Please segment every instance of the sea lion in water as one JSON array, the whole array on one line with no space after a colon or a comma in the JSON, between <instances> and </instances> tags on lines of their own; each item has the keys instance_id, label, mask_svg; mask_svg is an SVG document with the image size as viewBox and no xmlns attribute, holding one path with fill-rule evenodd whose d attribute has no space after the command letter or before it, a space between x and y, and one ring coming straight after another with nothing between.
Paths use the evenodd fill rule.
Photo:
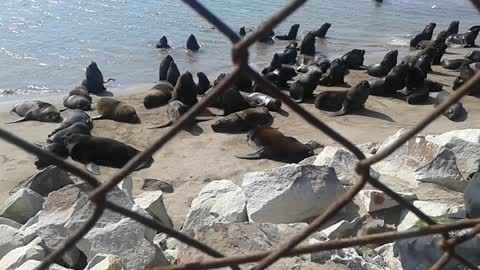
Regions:
<instances>
[{"instance_id":1,"label":"sea lion in water","mask_svg":"<svg viewBox=\"0 0 480 270\"><path fill-rule=\"evenodd\" d=\"M62 116L61 118L60 112L56 107L49 103L35 100L36 101L26 101L15 105L10 112L14 112L22 118L15 120L7 123L7 124L12 123L16 123L24 121L31 121L29 120L44 122L55 122L57 123L62 121Z\"/></svg>"},{"instance_id":2,"label":"sea lion in water","mask_svg":"<svg viewBox=\"0 0 480 270\"><path fill-rule=\"evenodd\" d=\"M480 52L479 50L475 50L470 52L465 55L465 58L473 62L480 62Z\"/></svg>"},{"instance_id":3,"label":"sea lion in water","mask_svg":"<svg viewBox=\"0 0 480 270\"><path fill-rule=\"evenodd\" d=\"M446 59L442 61L442 67L446 69L453 70L457 70L464 64L470 64L471 62L470 60L466 59Z\"/></svg>"},{"instance_id":4,"label":"sea lion in water","mask_svg":"<svg viewBox=\"0 0 480 270\"><path fill-rule=\"evenodd\" d=\"M160 128L167 127L171 125L180 119L180 117L188 111L191 107L190 107L178 100L173 100L168 103L167 112L167 113L169 120L165 123L160 125L149 127L149 129L155 129ZM207 121L213 119L213 117L197 117L196 116L195 121L199 122L203 121Z\"/></svg>"},{"instance_id":5,"label":"sea lion in water","mask_svg":"<svg viewBox=\"0 0 480 270\"><path fill-rule=\"evenodd\" d=\"M161 81L155 85L149 90L144 98L144 99L143 103L146 109L150 109L160 107L166 105L170 101L172 97L173 87L169 82L165 81Z\"/></svg>"},{"instance_id":6,"label":"sea lion in water","mask_svg":"<svg viewBox=\"0 0 480 270\"><path fill-rule=\"evenodd\" d=\"M480 30L480 26L472 26L466 33L460 34L455 34L451 35L446 39L445 43L450 47L462 47L467 48L472 47L476 47L475 42L476 39Z\"/></svg>"},{"instance_id":7,"label":"sea lion in water","mask_svg":"<svg viewBox=\"0 0 480 270\"><path fill-rule=\"evenodd\" d=\"M253 148L257 149L256 152L243 156L235 156L236 158L253 160L254 159L270 158L273 159L297 163L313 155L314 155L314 149L319 147L319 143L310 142L306 144L301 143L295 137L286 136L276 129L268 127L257 127L249 132L247 136L247 143Z\"/></svg>"},{"instance_id":8,"label":"sea lion in water","mask_svg":"<svg viewBox=\"0 0 480 270\"><path fill-rule=\"evenodd\" d=\"M323 91L317 95L314 104L317 109L322 110L330 111L334 112L338 111L342 109L342 105L346 98L347 91Z\"/></svg>"},{"instance_id":9,"label":"sea lion in water","mask_svg":"<svg viewBox=\"0 0 480 270\"><path fill-rule=\"evenodd\" d=\"M334 59L336 60L333 60L330 67L320 80L319 83L321 85L332 86L345 84L344 79L344 75L348 74L348 70L344 62L343 61L339 59Z\"/></svg>"},{"instance_id":10,"label":"sea lion in water","mask_svg":"<svg viewBox=\"0 0 480 270\"><path fill-rule=\"evenodd\" d=\"M168 41L166 37L167 36L162 36L158 43L156 44L156 48L163 49L167 49L172 48L168 45Z\"/></svg>"},{"instance_id":11,"label":"sea lion in water","mask_svg":"<svg viewBox=\"0 0 480 270\"><path fill-rule=\"evenodd\" d=\"M299 24L293 24L290 29L288 35L284 35L276 36L274 37L280 40L295 40L298 32L298 30L300 26Z\"/></svg>"},{"instance_id":12,"label":"sea lion in water","mask_svg":"<svg viewBox=\"0 0 480 270\"><path fill-rule=\"evenodd\" d=\"M291 98L303 103L304 100L313 98L313 93L317 86L322 76L321 72L317 70L313 70L301 75L300 75L298 79L291 85L289 90Z\"/></svg>"},{"instance_id":13,"label":"sea lion in water","mask_svg":"<svg viewBox=\"0 0 480 270\"><path fill-rule=\"evenodd\" d=\"M192 34L191 34L188 39L186 44L186 48L189 50L193 51L197 51L201 48L200 47L195 36Z\"/></svg>"},{"instance_id":14,"label":"sea lion in water","mask_svg":"<svg viewBox=\"0 0 480 270\"><path fill-rule=\"evenodd\" d=\"M246 34L245 27L241 27L239 31L239 35L240 37L244 37Z\"/></svg>"},{"instance_id":15,"label":"sea lion in water","mask_svg":"<svg viewBox=\"0 0 480 270\"><path fill-rule=\"evenodd\" d=\"M92 122L90 117L88 114L81 110L70 110L66 118L64 119L63 120L59 127L58 127L52 131L53 132L48 135L48 137L54 136L53 135L59 131L69 127L70 126L76 123L82 123L87 125L90 129L90 130L93 129L93 122Z\"/></svg>"},{"instance_id":16,"label":"sea lion in water","mask_svg":"<svg viewBox=\"0 0 480 270\"><path fill-rule=\"evenodd\" d=\"M176 85L172 93L172 100L178 100L190 107L197 103L198 102L196 90L196 86L193 80L192 74L188 71L183 74L182 74L178 80Z\"/></svg>"},{"instance_id":17,"label":"sea lion in water","mask_svg":"<svg viewBox=\"0 0 480 270\"><path fill-rule=\"evenodd\" d=\"M86 78L83 82L82 80L82 85L86 87L90 93L97 94L99 94L107 90L104 86L104 83L106 83L110 81L114 81L114 79L110 78L106 81L104 81L104 78L102 73L99 69L96 63L97 62L92 61L88 67L86 69Z\"/></svg>"},{"instance_id":18,"label":"sea lion in water","mask_svg":"<svg viewBox=\"0 0 480 270\"><path fill-rule=\"evenodd\" d=\"M140 119L137 114L135 109L131 106L121 101L116 100L112 98L102 98L98 100L96 108L99 115L92 118L92 120L109 119L120 122L129 123L135 124L140 123Z\"/></svg>"},{"instance_id":19,"label":"sea lion in water","mask_svg":"<svg viewBox=\"0 0 480 270\"><path fill-rule=\"evenodd\" d=\"M207 90L211 88L211 85L209 80L207 76L202 72L198 72L197 75L198 79L198 83L196 85L196 91L197 95L203 95Z\"/></svg>"},{"instance_id":20,"label":"sea lion in water","mask_svg":"<svg viewBox=\"0 0 480 270\"><path fill-rule=\"evenodd\" d=\"M167 76L171 61L172 62L174 62L173 58L169 55L166 55L162 60L160 63L159 72L159 79L160 81L164 81L167 80Z\"/></svg>"},{"instance_id":21,"label":"sea lion in water","mask_svg":"<svg viewBox=\"0 0 480 270\"><path fill-rule=\"evenodd\" d=\"M266 73L272 72L281 67L280 55L277 53L275 53L271 61L269 66L263 69L261 73L264 74L268 74Z\"/></svg>"},{"instance_id":22,"label":"sea lion in water","mask_svg":"<svg viewBox=\"0 0 480 270\"><path fill-rule=\"evenodd\" d=\"M441 44L446 42L444 41L449 37L447 36L452 35L449 32L444 30L438 33L436 38L432 41L433 40L425 40L421 41L417 44L416 48L421 50L427 48L428 46L432 46L437 47Z\"/></svg>"},{"instance_id":23,"label":"sea lion in water","mask_svg":"<svg viewBox=\"0 0 480 270\"><path fill-rule=\"evenodd\" d=\"M101 174L97 165L115 168L122 168L128 162L137 155L140 151L133 147L121 142L108 138L90 136L78 134L70 134L65 139L65 144L70 156L72 159L85 165L86 169L93 174ZM144 169L145 168L150 167L154 160L151 156L147 161L137 167L136 170Z\"/></svg>"},{"instance_id":24,"label":"sea lion in water","mask_svg":"<svg viewBox=\"0 0 480 270\"><path fill-rule=\"evenodd\" d=\"M289 44L282 53L278 54L279 56L279 62L282 64L287 64L291 65L296 64L297 52L297 43L295 42L293 42Z\"/></svg>"},{"instance_id":25,"label":"sea lion in water","mask_svg":"<svg viewBox=\"0 0 480 270\"><path fill-rule=\"evenodd\" d=\"M457 120L462 116L466 114L466 111L463 106L460 102L457 102L447 108L443 113L444 116L453 121ZM436 108L448 100L450 96L450 93L446 91L442 91L437 94L437 95L435 99L434 107Z\"/></svg>"},{"instance_id":26,"label":"sea lion in water","mask_svg":"<svg viewBox=\"0 0 480 270\"><path fill-rule=\"evenodd\" d=\"M257 127L262 126L270 126L273 122L273 118L269 111L266 107L260 107L256 108L251 108L247 109L231 114L219 119L210 126L214 132L225 133L238 133L245 132Z\"/></svg>"},{"instance_id":27,"label":"sea lion in water","mask_svg":"<svg viewBox=\"0 0 480 270\"><path fill-rule=\"evenodd\" d=\"M398 51L399 50L394 50L387 53L381 62L381 63L368 66L367 71L368 75L375 77L383 77L387 75L393 67L395 67L397 63Z\"/></svg>"},{"instance_id":28,"label":"sea lion in water","mask_svg":"<svg viewBox=\"0 0 480 270\"><path fill-rule=\"evenodd\" d=\"M315 54L315 36L314 32L308 32L304 38L303 39L300 46L300 54L308 55L310 56L314 56Z\"/></svg>"},{"instance_id":29,"label":"sea lion in water","mask_svg":"<svg viewBox=\"0 0 480 270\"><path fill-rule=\"evenodd\" d=\"M353 110L357 110L363 108L366 101L368 99L370 86L369 81L363 80L355 86L346 92L346 97L342 104L342 108L331 116L339 116L344 115L348 113Z\"/></svg>"},{"instance_id":30,"label":"sea lion in water","mask_svg":"<svg viewBox=\"0 0 480 270\"><path fill-rule=\"evenodd\" d=\"M180 76L180 73L178 68L175 62L173 61L171 61L169 66L166 79L172 86L176 86L177 81Z\"/></svg>"},{"instance_id":31,"label":"sea lion in water","mask_svg":"<svg viewBox=\"0 0 480 270\"><path fill-rule=\"evenodd\" d=\"M288 86L287 82L297 76L297 74L294 68L287 66L282 65L282 66L273 72L279 76L279 86L283 87L287 87Z\"/></svg>"},{"instance_id":32,"label":"sea lion in water","mask_svg":"<svg viewBox=\"0 0 480 270\"><path fill-rule=\"evenodd\" d=\"M452 21L449 26L447 30L447 31L450 35L455 34L457 34L459 30L459 21Z\"/></svg>"},{"instance_id":33,"label":"sea lion in water","mask_svg":"<svg viewBox=\"0 0 480 270\"><path fill-rule=\"evenodd\" d=\"M242 94L243 98L253 107L265 107L269 109L267 110L274 111L279 111L281 107L282 104L280 100L276 99L265 94L259 93Z\"/></svg>"},{"instance_id":34,"label":"sea lion in water","mask_svg":"<svg viewBox=\"0 0 480 270\"><path fill-rule=\"evenodd\" d=\"M314 32L315 37L320 38L325 38L326 34L331 26L331 24L329 23L324 23L319 29Z\"/></svg>"},{"instance_id":35,"label":"sea lion in water","mask_svg":"<svg viewBox=\"0 0 480 270\"><path fill-rule=\"evenodd\" d=\"M421 33L417 34L414 38L410 40L410 47L416 47L420 41L427 40L431 40L433 35L433 32L436 26L436 23L429 23L424 29Z\"/></svg>"},{"instance_id":36,"label":"sea lion in water","mask_svg":"<svg viewBox=\"0 0 480 270\"><path fill-rule=\"evenodd\" d=\"M345 54L340 58L345 64L349 69L360 69L364 68L363 64L364 60L365 50L354 49L349 52Z\"/></svg>"},{"instance_id":37,"label":"sea lion in water","mask_svg":"<svg viewBox=\"0 0 480 270\"><path fill-rule=\"evenodd\" d=\"M472 78L475 74L475 70L472 69L469 64L465 63L460 68L460 73L458 77L454 80L452 87L453 90L456 90L461 87L464 83ZM479 90L472 92L468 93L471 95L475 95L478 94Z\"/></svg>"}]
</instances>

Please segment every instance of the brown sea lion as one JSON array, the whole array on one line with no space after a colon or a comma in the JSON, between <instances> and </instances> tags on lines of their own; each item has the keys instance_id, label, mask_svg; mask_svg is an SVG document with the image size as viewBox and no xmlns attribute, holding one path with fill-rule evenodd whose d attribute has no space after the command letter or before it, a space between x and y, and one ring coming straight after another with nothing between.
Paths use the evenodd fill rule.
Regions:
<instances>
[{"instance_id":1,"label":"brown sea lion","mask_svg":"<svg viewBox=\"0 0 480 270\"><path fill-rule=\"evenodd\" d=\"M317 70L312 70L304 74L300 75L298 79L291 85L289 91L292 98L300 102L302 102L307 99L313 99L313 93L317 86L322 76L321 72Z\"/></svg>"},{"instance_id":2,"label":"brown sea lion","mask_svg":"<svg viewBox=\"0 0 480 270\"><path fill-rule=\"evenodd\" d=\"M190 108L191 107L178 100L173 100L168 103L167 112L167 113L169 120L165 123L160 125L149 127L149 129L155 129L160 128L167 127L171 125L180 119L181 116L187 112ZM195 120L196 122L207 121L213 119L213 117L196 117Z\"/></svg>"},{"instance_id":3,"label":"brown sea lion","mask_svg":"<svg viewBox=\"0 0 480 270\"><path fill-rule=\"evenodd\" d=\"M196 86L193 80L192 74L188 71L186 72L180 76L174 89L172 93L172 100L178 100L190 107L197 103L198 102L196 90Z\"/></svg>"},{"instance_id":4,"label":"brown sea lion","mask_svg":"<svg viewBox=\"0 0 480 270\"><path fill-rule=\"evenodd\" d=\"M102 98L98 100L96 108L99 115L95 117L92 117L92 120L109 119L120 122L131 123L135 124L140 123L140 119L137 114L135 109L131 106L121 101L116 100L112 98Z\"/></svg>"},{"instance_id":5,"label":"brown sea lion","mask_svg":"<svg viewBox=\"0 0 480 270\"><path fill-rule=\"evenodd\" d=\"M344 115L353 110L357 110L363 108L366 101L368 99L370 86L369 81L363 80L355 86L346 92L346 97L344 101L340 110L331 116L339 116Z\"/></svg>"},{"instance_id":6,"label":"brown sea lion","mask_svg":"<svg viewBox=\"0 0 480 270\"><path fill-rule=\"evenodd\" d=\"M160 107L166 105L170 101L172 97L173 87L169 82L165 81L161 81L155 85L147 92L143 102L146 109L148 109Z\"/></svg>"},{"instance_id":7,"label":"brown sea lion","mask_svg":"<svg viewBox=\"0 0 480 270\"><path fill-rule=\"evenodd\" d=\"M217 120L211 127L214 132L225 133L239 133L248 131L259 126L270 126L273 122L273 118L269 111L266 107L260 107L256 108L251 108L240 111L226 116Z\"/></svg>"},{"instance_id":8,"label":"brown sea lion","mask_svg":"<svg viewBox=\"0 0 480 270\"><path fill-rule=\"evenodd\" d=\"M317 95L314 104L316 108L320 110L331 111L335 112L341 110L347 94L347 91L323 91Z\"/></svg>"},{"instance_id":9,"label":"brown sea lion","mask_svg":"<svg viewBox=\"0 0 480 270\"><path fill-rule=\"evenodd\" d=\"M7 123L7 124L33 120L33 121L48 122L55 122L57 123L62 121L62 116L61 118L60 112L55 106L49 103L35 100L36 101L27 101L14 105L11 111L22 117L16 120Z\"/></svg>"},{"instance_id":10,"label":"brown sea lion","mask_svg":"<svg viewBox=\"0 0 480 270\"><path fill-rule=\"evenodd\" d=\"M87 111L91 110L91 104L92 100L80 95L69 95L63 99L63 104L66 108L71 109L77 109Z\"/></svg>"},{"instance_id":11,"label":"brown sea lion","mask_svg":"<svg viewBox=\"0 0 480 270\"><path fill-rule=\"evenodd\" d=\"M461 102L457 102L447 108L442 114L452 121L456 121L461 117L467 113L463 106ZM450 96L450 93L446 91L442 91L440 92L439 92L435 99L434 107L436 108L448 100Z\"/></svg>"}]
</instances>

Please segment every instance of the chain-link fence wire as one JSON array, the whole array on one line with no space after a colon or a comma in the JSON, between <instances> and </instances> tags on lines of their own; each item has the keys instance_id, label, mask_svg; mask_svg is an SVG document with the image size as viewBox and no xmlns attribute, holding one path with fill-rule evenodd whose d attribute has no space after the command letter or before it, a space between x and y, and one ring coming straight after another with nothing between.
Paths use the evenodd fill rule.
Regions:
<instances>
[{"instance_id":1,"label":"chain-link fence wire","mask_svg":"<svg viewBox=\"0 0 480 270\"><path fill-rule=\"evenodd\" d=\"M303 108L265 79L248 65L248 48L260 38L266 34L307 1L305 0L293 0L255 31L241 39L236 33L201 4L193 0L182 0L213 25L232 42L232 61L235 66L232 72L214 88L212 92L195 105L161 137L131 160L108 181L102 184L97 178L80 168L5 130L0 128L0 138L42 159L47 160L56 166L78 177L92 186L94 190L89 194L89 198L95 205L94 213L79 230L67 238L63 243L50 253L36 269L39 270L48 269L50 265L58 261L67 250L75 246L80 239L90 231L106 209L122 214L146 226L195 248L214 258L208 261L156 268L173 270L188 269L208 269L226 267L239 270L241 264L256 262L255 270L265 269L282 257L291 256L322 251L339 249L375 243L385 243L397 240L439 234L443 235L443 240L439 241L438 246L445 253L431 269L442 269L452 258L471 270L479 268L456 252L455 246L469 240L480 232L480 219L468 219L450 224L438 224L424 213L381 182L369 176L370 166L387 157L440 116L446 109L474 89L480 86L480 73L476 73L474 77L468 81L444 103L435 109L415 126L387 147L367 158L354 144ZM197 116L238 79L240 75L247 75L270 95L280 100L306 121L351 151L359 160L355 168L358 180L349 190L335 201L319 216L314 219L305 229L283 243L275 249L242 256L225 256L214 249L181 232L163 225L159 222L106 200L107 193L146 160L173 138L189 121ZM401 232L389 232L345 239L330 240L310 245L296 246L317 230L351 201L367 183L382 191L429 225L429 226ZM450 238L448 232L460 230L474 228L457 237ZM470 0L475 7L480 11L480 0Z\"/></svg>"}]
</instances>

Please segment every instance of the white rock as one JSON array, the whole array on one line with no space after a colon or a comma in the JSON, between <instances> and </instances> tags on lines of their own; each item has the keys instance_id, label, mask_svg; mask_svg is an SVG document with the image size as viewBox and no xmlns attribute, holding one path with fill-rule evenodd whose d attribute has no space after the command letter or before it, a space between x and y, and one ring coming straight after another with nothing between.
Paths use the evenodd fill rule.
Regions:
<instances>
[{"instance_id":1,"label":"white rock","mask_svg":"<svg viewBox=\"0 0 480 270\"><path fill-rule=\"evenodd\" d=\"M11 251L1 258L0 263L0 269L5 270L14 270L21 266L24 263L29 260L42 260L46 254L44 249L41 245L43 241L39 238L32 240L27 246L19 247Z\"/></svg>"},{"instance_id":2,"label":"white rock","mask_svg":"<svg viewBox=\"0 0 480 270\"><path fill-rule=\"evenodd\" d=\"M145 210L153 217L161 223L166 226L173 228L173 224L166 210L163 200L163 194L160 190L158 191L148 191L144 192L134 199L134 202L141 208Z\"/></svg>"},{"instance_id":3,"label":"white rock","mask_svg":"<svg viewBox=\"0 0 480 270\"><path fill-rule=\"evenodd\" d=\"M29 260L24 263L18 268L15 270L31 270L41 264L41 261L35 260ZM69 269L56 264L52 264L54 265L50 265L49 270L69 270Z\"/></svg>"},{"instance_id":4,"label":"white rock","mask_svg":"<svg viewBox=\"0 0 480 270\"><path fill-rule=\"evenodd\" d=\"M403 270L402 266L397 254L394 251L394 243L389 243L375 249L375 250L379 255L379 256L386 264L388 268L388 269L395 270Z\"/></svg>"},{"instance_id":5,"label":"white rock","mask_svg":"<svg viewBox=\"0 0 480 270\"><path fill-rule=\"evenodd\" d=\"M456 214L462 211L462 207L460 206L449 205L442 203L423 201L416 201L412 204L422 211L427 215L431 217L438 217L443 216L449 214ZM405 216L400 223L397 228L398 231L402 231L410 229L420 219L410 211Z\"/></svg>"},{"instance_id":6,"label":"white rock","mask_svg":"<svg viewBox=\"0 0 480 270\"><path fill-rule=\"evenodd\" d=\"M0 225L5 225L18 229L23 225L19 223L7 218L0 217Z\"/></svg>"},{"instance_id":7,"label":"white rock","mask_svg":"<svg viewBox=\"0 0 480 270\"><path fill-rule=\"evenodd\" d=\"M133 194L133 183L132 176L130 175L126 177L117 185L128 197L132 198Z\"/></svg>"},{"instance_id":8,"label":"white rock","mask_svg":"<svg viewBox=\"0 0 480 270\"><path fill-rule=\"evenodd\" d=\"M165 256L168 260L169 262L174 263L177 259L178 253L178 249L168 249L164 251Z\"/></svg>"},{"instance_id":9,"label":"white rock","mask_svg":"<svg viewBox=\"0 0 480 270\"><path fill-rule=\"evenodd\" d=\"M22 224L26 223L31 217L35 216L36 213L42 209L42 205L44 201L43 197L37 193L29 189L22 188L15 193L6 200L0 207L0 217L8 218Z\"/></svg>"},{"instance_id":10,"label":"white rock","mask_svg":"<svg viewBox=\"0 0 480 270\"><path fill-rule=\"evenodd\" d=\"M365 218L358 217L353 220L354 221L349 222L345 220L343 220L320 231L324 234L330 239L344 238L356 235L356 229L360 228L361 223L364 219Z\"/></svg>"},{"instance_id":11,"label":"white rock","mask_svg":"<svg viewBox=\"0 0 480 270\"><path fill-rule=\"evenodd\" d=\"M391 198L383 192L378 190L361 190L357 196L362 205L367 212L372 212L377 211L383 209L390 208L399 205L399 203ZM412 201L418 199L415 193L409 193L397 192L401 197L409 201Z\"/></svg>"},{"instance_id":12,"label":"white rock","mask_svg":"<svg viewBox=\"0 0 480 270\"><path fill-rule=\"evenodd\" d=\"M358 145L357 146L367 157L372 155L375 154L380 146L381 145L377 142L368 142L370 143L366 143Z\"/></svg>"},{"instance_id":13,"label":"white rock","mask_svg":"<svg viewBox=\"0 0 480 270\"><path fill-rule=\"evenodd\" d=\"M35 236L29 236L24 234L19 230L9 226L5 225L0 225L0 259L4 256L9 252L19 247L25 246L35 238Z\"/></svg>"},{"instance_id":14,"label":"white rock","mask_svg":"<svg viewBox=\"0 0 480 270\"><path fill-rule=\"evenodd\" d=\"M88 264L86 268L86 269L91 270L126 270L126 269L121 258L117 256L108 254L97 254Z\"/></svg>"},{"instance_id":15,"label":"white rock","mask_svg":"<svg viewBox=\"0 0 480 270\"><path fill-rule=\"evenodd\" d=\"M373 168L377 170L380 174L388 175L399 178L407 182L411 187L416 188L418 185L418 181L434 183L456 191L463 191L468 182L464 180L457 167L455 156L450 150L435 143L429 142L423 137L415 137L404 144L393 153L381 161L373 165ZM389 137L382 145L379 151L381 151L407 131L403 128L393 136Z\"/></svg>"},{"instance_id":16,"label":"white rock","mask_svg":"<svg viewBox=\"0 0 480 270\"><path fill-rule=\"evenodd\" d=\"M358 163L358 159L349 151L343 148L335 147L331 146L327 146L317 157L313 164L317 166L326 166L333 167L336 173L338 178L343 185L353 185L358 179L358 177L354 170L356 163ZM375 170L371 169L370 174L373 178L378 179L380 175Z\"/></svg>"},{"instance_id":17,"label":"white rock","mask_svg":"<svg viewBox=\"0 0 480 270\"><path fill-rule=\"evenodd\" d=\"M309 165L303 166L293 164L278 168L261 172L249 173L243 176L242 186L244 193L247 198L247 211L250 222L294 223L302 221L320 214L345 191L338 179L333 168L324 166L315 166Z\"/></svg>"},{"instance_id":18,"label":"white rock","mask_svg":"<svg viewBox=\"0 0 480 270\"><path fill-rule=\"evenodd\" d=\"M462 130L454 130L444 133L440 135L426 135L425 138L429 141L436 143L440 145L444 145L448 143L453 137L456 137L461 139L467 141L475 143L480 143L480 129L466 129Z\"/></svg>"},{"instance_id":19,"label":"white rock","mask_svg":"<svg viewBox=\"0 0 480 270\"><path fill-rule=\"evenodd\" d=\"M50 192L57 190L65 186L73 183L67 172L55 166L50 166L21 182L11 191L15 192L22 188L27 188L32 190L44 197L48 196Z\"/></svg>"}]
</instances>

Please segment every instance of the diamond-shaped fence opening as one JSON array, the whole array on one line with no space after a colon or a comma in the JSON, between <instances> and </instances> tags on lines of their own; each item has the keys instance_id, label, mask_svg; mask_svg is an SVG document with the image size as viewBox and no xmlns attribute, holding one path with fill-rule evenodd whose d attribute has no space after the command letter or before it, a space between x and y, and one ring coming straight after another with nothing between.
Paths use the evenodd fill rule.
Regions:
<instances>
[{"instance_id":1,"label":"diamond-shaped fence opening","mask_svg":"<svg viewBox=\"0 0 480 270\"><path fill-rule=\"evenodd\" d=\"M232 42L232 60L235 65L233 70L211 93L194 106L161 137L129 162L108 181L102 184L99 180L87 172L24 140L0 128L0 138L42 159L48 160L54 165L84 180L94 188L89 197L97 206L93 214L78 231L63 242L57 249L50 253L36 269L46 269L79 241L95 224L106 209L125 215L159 232L164 233L213 257L213 260L167 267L159 267L155 269L210 269L224 267L240 269L241 264L258 262L254 269L258 270L267 268L280 258L328 250L338 249L374 243L380 243L441 233L444 239L437 244L444 254L431 269L442 269L451 259L455 259L471 270L479 268L454 251L455 246L473 238L480 230L480 219L465 220L446 225L440 225L388 187L377 180L370 177L368 173L371 166L388 156L440 116L445 110L475 88L480 86L480 73L478 73L451 96L448 101L439 106L413 128L401 136L387 147L368 158L350 141L308 112L280 91L248 65L248 48L261 37L271 30L306 2L306 0L293 0L255 31L241 39L224 23L201 4L193 0L182 0L213 25ZM123 179L130 174L142 163L160 149L178 133L187 122L197 116L216 98L232 85L241 74L246 74L272 96L278 98L306 121L351 151L359 160L355 169L359 177L357 182L343 195L334 202L319 216L314 219L304 230L290 238L275 249L242 256L225 256L214 249L174 229L166 227L154 220L115 204L106 200L106 194ZM424 228L400 232L389 232L345 239L331 240L309 245L297 246L350 202L367 183L382 191L429 225ZM452 239L447 232L469 228L474 228L458 237ZM471 0L472 4L480 11L480 0Z\"/></svg>"}]
</instances>

